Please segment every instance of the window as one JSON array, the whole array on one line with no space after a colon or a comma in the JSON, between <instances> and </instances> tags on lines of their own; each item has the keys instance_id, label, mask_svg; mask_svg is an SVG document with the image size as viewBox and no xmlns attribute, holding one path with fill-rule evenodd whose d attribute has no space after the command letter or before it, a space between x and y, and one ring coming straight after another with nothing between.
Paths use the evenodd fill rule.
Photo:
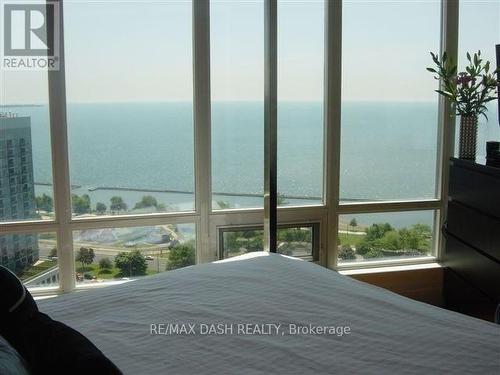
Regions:
<instances>
[{"instance_id":1,"label":"window","mask_svg":"<svg viewBox=\"0 0 500 375\"><path fill-rule=\"evenodd\" d=\"M339 216L339 263L345 263L375 261L394 259L407 259L432 256L434 252L434 219L435 213L431 211L410 211L412 212L360 214L343 215Z\"/></svg>"},{"instance_id":2,"label":"window","mask_svg":"<svg viewBox=\"0 0 500 375\"><path fill-rule=\"evenodd\" d=\"M54 218L52 206L43 211L35 207L34 201L45 194L51 201L53 197L50 136L49 130L47 72L41 71L7 71L2 68L0 72L0 80L2 87L0 91L0 166L7 166L8 176L0 167L0 185L10 188L5 190L7 202L15 200L17 191L21 191L21 173L29 173L35 178L27 184L26 188L31 194L28 203L34 208L18 215L6 210L0 216L0 221L19 221L37 219L45 219L50 220Z\"/></svg>"},{"instance_id":3,"label":"window","mask_svg":"<svg viewBox=\"0 0 500 375\"><path fill-rule=\"evenodd\" d=\"M160 0L153 2L69 2L64 6L65 82L52 73L48 76L54 88L48 96L47 72L0 72L2 87L0 94L0 253L2 264L32 268L42 265L34 274L52 273L44 282L60 283L61 290L72 290L76 281L82 285L161 272L174 268L238 255L263 248L264 106L265 67L264 50L264 0L212 0L208 9L205 2ZM277 16L269 19L271 27L277 26L277 54L278 112L278 204L286 209L279 210L278 251L335 268L429 261L439 254L441 209L447 198L436 193L442 189L439 173L448 173L436 156L449 132L437 131L446 108L439 107L435 80L424 68L430 65L429 51L440 52L440 28L454 26L455 2L441 2L445 11L440 19L441 1L398 2L299 0L279 0ZM460 2L461 17L474 13L474 20L461 20L460 50L490 49L498 24L498 4ZM211 128L210 148L206 139L195 139L207 122L193 122L193 114L205 114L203 105L210 102ZM68 129L68 138L50 139L48 102L56 115L67 112L67 120L50 123L56 135ZM57 171L57 186L71 193L71 199L60 199L54 204L52 170ZM495 110L481 137L499 138ZM209 27L209 43L195 49L199 58L193 59L192 47ZM210 92L204 88L208 78L198 64L210 60ZM74 249L57 262L53 248ZM2 130L19 126L26 129L14 137ZM211 177L194 164L211 163ZM57 92L66 88L66 104ZM193 36L193 14L199 22ZM49 141L57 147L54 160ZM327 103L333 104L333 111L325 111ZM200 97L193 101L193 86ZM325 131L334 136L325 142ZM211 191L194 191L209 186ZM56 245L56 232L62 242ZM342 34L335 28L343 24Z\"/></svg>"},{"instance_id":4,"label":"window","mask_svg":"<svg viewBox=\"0 0 500 375\"><path fill-rule=\"evenodd\" d=\"M323 200L323 125L324 39L324 1L292 1L278 1L278 184L279 198L278 202L279 206L321 204Z\"/></svg>"},{"instance_id":5,"label":"window","mask_svg":"<svg viewBox=\"0 0 500 375\"><path fill-rule=\"evenodd\" d=\"M422 2L345 2L343 7L342 94L342 130L341 143L340 194L342 202L425 199L436 198L437 133L438 111L437 83L425 68L431 64L429 51L439 51L440 19L440 0Z\"/></svg>"},{"instance_id":6,"label":"window","mask_svg":"<svg viewBox=\"0 0 500 375\"><path fill-rule=\"evenodd\" d=\"M195 228L195 224L168 224L164 225L141 227L91 229L74 232L74 244L76 277L78 283L90 283L119 280L125 277L137 277L150 275L195 264L196 259Z\"/></svg>"},{"instance_id":7,"label":"window","mask_svg":"<svg viewBox=\"0 0 500 375\"><path fill-rule=\"evenodd\" d=\"M57 243L55 233L25 233L17 235L0 235L0 264L15 273L28 288L32 288L46 286L58 286L59 272L57 258Z\"/></svg>"},{"instance_id":8,"label":"window","mask_svg":"<svg viewBox=\"0 0 500 375\"><path fill-rule=\"evenodd\" d=\"M73 215L136 214L194 210L194 174L192 80L192 15L191 2L156 1L145 4L138 2L115 3L111 2L69 2L65 7L65 26L68 128L73 208ZM87 26L92 19L92 28Z\"/></svg>"},{"instance_id":9,"label":"window","mask_svg":"<svg viewBox=\"0 0 500 375\"><path fill-rule=\"evenodd\" d=\"M264 68L263 1L221 1L211 1L211 78L212 120L212 191L213 209L263 207L263 152Z\"/></svg>"},{"instance_id":10,"label":"window","mask_svg":"<svg viewBox=\"0 0 500 375\"><path fill-rule=\"evenodd\" d=\"M286 255L304 258L308 260L317 260L319 248L319 224L309 224L302 226L290 226L282 225L278 230L278 245L277 252ZM254 227L245 227L237 229L220 229L220 258L227 258L255 251L262 251L263 247L263 231L261 226Z\"/></svg>"},{"instance_id":11,"label":"window","mask_svg":"<svg viewBox=\"0 0 500 375\"><path fill-rule=\"evenodd\" d=\"M491 72L496 66L495 45L500 43L500 3L493 1L461 1L459 11L459 52L458 66L459 72L464 70L464 68L468 63L466 59L466 53L468 52L472 54L480 50L482 58L491 62L492 66ZM493 101L486 104L488 109L487 113L488 119L480 115L478 126L478 139L477 160L484 163L486 154L486 141L498 141L500 138L500 131L498 119L497 101ZM459 123L460 119L457 115L456 140L456 153L458 156Z\"/></svg>"}]
</instances>

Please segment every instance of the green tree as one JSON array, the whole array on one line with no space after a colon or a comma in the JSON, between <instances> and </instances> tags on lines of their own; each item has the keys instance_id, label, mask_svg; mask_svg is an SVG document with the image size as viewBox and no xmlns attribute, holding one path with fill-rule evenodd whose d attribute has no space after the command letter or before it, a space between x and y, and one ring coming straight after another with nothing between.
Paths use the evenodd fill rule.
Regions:
<instances>
[{"instance_id":1,"label":"green tree","mask_svg":"<svg viewBox=\"0 0 500 375\"><path fill-rule=\"evenodd\" d=\"M356 247L356 253L361 254L359 255L364 255L373 249L373 244L365 239L363 239Z\"/></svg>"},{"instance_id":2,"label":"green tree","mask_svg":"<svg viewBox=\"0 0 500 375\"><path fill-rule=\"evenodd\" d=\"M342 245L340 249L339 256L340 259L345 260L352 260L356 259L355 252L353 248L349 245Z\"/></svg>"},{"instance_id":3,"label":"green tree","mask_svg":"<svg viewBox=\"0 0 500 375\"><path fill-rule=\"evenodd\" d=\"M128 210L127 209L127 204L123 201L122 197L118 196L112 196L110 200L110 210L115 212Z\"/></svg>"},{"instance_id":4,"label":"green tree","mask_svg":"<svg viewBox=\"0 0 500 375\"><path fill-rule=\"evenodd\" d=\"M43 193L42 196L39 196L35 197L35 201L36 209L38 210L42 210L48 212L54 211L53 210L53 198L47 194Z\"/></svg>"},{"instance_id":5,"label":"green tree","mask_svg":"<svg viewBox=\"0 0 500 375\"><path fill-rule=\"evenodd\" d=\"M350 221L349 225L354 229L358 226L356 218L354 218Z\"/></svg>"},{"instance_id":6,"label":"green tree","mask_svg":"<svg viewBox=\"0 0 500 375\"><path fill-rule=\"evenodd\" d=\"M153 207L158 207L158 204L157 199L150 195L146 195L142 197L141 201L137 202L134 207L134 209L139 209Z\"/></svg>"},{"instance_id":7,"label":"green tree","mask_svg":"<svg viewBox=\"0 0 500 375\"><path fill-rule=\"evenodd\" d=\"M57 257L57 249L58 248L54 247L50 250L49 255L49 257Z\"/></svg>"},{"instance_id":8,"label":"green tree","mask_svg":"<svg viewBox=\"0 0 500 375\"><path fill-rule=\"evenodd\" d=\"M402 249L401 240L399 232L395 230L391 230L384 233L383 237L374 241L374 247L381 250L398 250Z\"/></svg>"},{"instance_id":9,"label":"green tree","mask_svg":"<svg viewBox=\"0 0 500 375\"><path fill-rule=\"evenodd\" d=\"M100 259L99 264L99 268L102 270L109 270L111 269L113 265L110 259L106 257L107 258L104 258Z\"/></svg>"},{"instance_id":10,"label":"green tree","mask_svg":"<svg viewBox=\"0 0 500 375\"><path fill-rule=\"evenodd\" d=\"M107 208L107 207L104 203L100 202L99 201L96 205L96 210L98 214L104 214L106 212Z\"/></svg>"},{"instance_id":11,"label":"green tree","mask_svg":"<svg viewBox=\"0 0 500 375\"><path fill-rule=\"evenodd\" d=\"M365 254L364 255L365 258L380 258L384 256L381 250L377 249L372 249Z\"/></svg>"},{"instance_id":12,"label":"green tree","mask_svg":"<svg viewBox=\"0 0 500 375\"><path fill-rule=\"evenodd\" d=\"M94 249L85 247L81 247L77 253L75 260L82 263L82 269L84 269L86 265L90 265L93 261L95 257Z\"/></svg>"},{"instance_id":13,"label":"green tree","mask_svg":"<svg viewBox=\"0 0 500 375\"><path fill-rule=\"evenodd\" d=\"M227 209L231 208L231 203L227 201L219 200L221 201L217 201L217 205L218 205L220 209Z\"/></svg>"},{"instance_id":14,"label":"green tree","mask_svg":"<svg viewBox=\"0 0 500 375\"><path fill-rule=\"evenodd\" d=\"M371 241L382 238L386 232L393 230L393 229L389 223L377 223L379 224L374 224L366 229L366 234L365 238L369 241Z\"/></svg>"},{"instance_id":15,"label":"green tree","mask_svg":"<svg viewBox=\"0 0 500 375\"><path fill-rule=\"evenodd\" d=\"M73 212L77 214L82 214L89 213L91 209L91 203L89 195L85 194L81 196L79 196L76 194L72 194L72 202Z\"/></svg>"},{"instance_id":16,"label":"green tree","mask_svg":"<svg viewBox=\"0 0 500 375\"><path fill-rule=\"evenodd\" d=\"M288 204L288 202L285 195L281 193L278 193L277 198L277 204L278 206L282 206Z\"/></svg>"},{"instance_id":17,"label":"green tree","mask_svg":"<svg viewBox=\"0 0 500 375\"><path fill-rule=\"evenodd\" d=\"M174 247L170 249L168 257L168 263L166 267L167 270L171 270L176 269L195 264L195 255L194 246L187 244L182 244Z\"/></svg>"},{"instance_id":18,"label":"green tree","mask_svg":"<svg viewBox=\"0 0 500 375\"><path fill-rule=\"evenodd\" d=\"M146 274L147 266L147 262L144 256L138 249L136 249L129 252L121 252L115 256L115 266L119 269L122 276L140 276Z\"/></svg>"},{"instance_id":19,"label":"green tree","mask_svg":"<svg viewBox=\"0 0 500 375\"><path fill-rule=\"evenodd\" d=\"M238 236L239 232L226 232L224 235L224 248L227 252L231 253L238 252L241 246L240 242L238 240Z\"/></svg>"}]
</instances>

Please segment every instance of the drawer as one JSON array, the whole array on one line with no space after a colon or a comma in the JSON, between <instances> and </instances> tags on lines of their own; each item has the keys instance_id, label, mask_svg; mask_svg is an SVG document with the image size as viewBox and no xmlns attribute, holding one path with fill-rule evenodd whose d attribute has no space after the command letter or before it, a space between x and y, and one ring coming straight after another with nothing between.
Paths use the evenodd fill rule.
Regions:
<instances>
[{"instance_id":1,"label":"drawer","mask_svg":"<svg viewBox=\"0 0 500 375\"><path fill-rule=\"evenodd\" d=\"M485 172L480 169L472 169L461 166L457 162L453 162L450 171L449 195L452 201L457 201L469 206L473 207L487 214L500 218L500 186L500 178L496 175Z\"/></svg>"},{"instance_id":2,"label":"drawer","mask_svg":"<svg viewBox=\"0 0 500 375\"><path fill-rule=\"evenodd\" d=\"M448 235L446 242L446 252L444 257L445 265L461 276L467 282L472 286L480 290L487 295L494 301L500 302L500 264L493 261L486 257L452 236Z\"/></svg>"},{"instance_id":3,"label":"drawer","mask_svg":"<svg viewBox=\"0 0 500 375\"><path fill-rule=\"evenodd\" d=\"M500 263L500 219L485 215L475 210L452 201L448 206L448 231L465 242L477 248L490 256Z\"/></svg>"}]
</instances>

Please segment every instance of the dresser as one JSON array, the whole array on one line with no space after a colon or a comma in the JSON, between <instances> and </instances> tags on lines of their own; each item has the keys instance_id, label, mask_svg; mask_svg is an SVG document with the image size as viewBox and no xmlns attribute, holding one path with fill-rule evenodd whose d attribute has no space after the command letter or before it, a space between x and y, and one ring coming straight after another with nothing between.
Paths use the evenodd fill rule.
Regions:
<instances>
[{"instance_id":1,"label":"dresser","mask_svg":"<svg viewBox=\"0 0 500 375\"><path fill-rule=\"evenodd\" d=\"M487 166L463 160L452 158L450 162L450 176L448 210L446 222L443 228L443 233L446 238L446 246L443 256L443 261L446 267L443 287L445 304L447 308L464 313L477 316L491 320L495 319L495 311L500 303L500 169Z\"/></svg>"}]
</instances>

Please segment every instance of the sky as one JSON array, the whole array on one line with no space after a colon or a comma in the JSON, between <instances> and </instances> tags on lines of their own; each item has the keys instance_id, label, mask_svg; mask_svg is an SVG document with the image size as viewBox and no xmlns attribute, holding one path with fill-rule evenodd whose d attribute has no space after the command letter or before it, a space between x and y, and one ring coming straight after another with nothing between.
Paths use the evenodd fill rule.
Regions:
<instances>
[{"instance_id":1,"label":"sky","mask_svg":"<svg viewBox=\"0 0 500 375\"><path fill-rule=\"evenodd\" d=\"M190 1L71 1L65 0L65 36L67 99L71 102L157 101L192 101L192 10ZM429 52L439 50L440 11L439 0L405 1L350 1L343 2L343 100L372 101L433 101L436 83L424 67L431 65ZM263 37L263 1L226 1L211 1L211 78L212 100L263 100ZM278 100L323 100L324 7L322 0L310 1L279 0L278 6ZM500 2L496 0L460 1L460 53L481 49L486 57L494 62L494 43L500 43ZM22 73L1 71L0 103L47 103L46 72Z\"/></svg>"}]
</instances>

